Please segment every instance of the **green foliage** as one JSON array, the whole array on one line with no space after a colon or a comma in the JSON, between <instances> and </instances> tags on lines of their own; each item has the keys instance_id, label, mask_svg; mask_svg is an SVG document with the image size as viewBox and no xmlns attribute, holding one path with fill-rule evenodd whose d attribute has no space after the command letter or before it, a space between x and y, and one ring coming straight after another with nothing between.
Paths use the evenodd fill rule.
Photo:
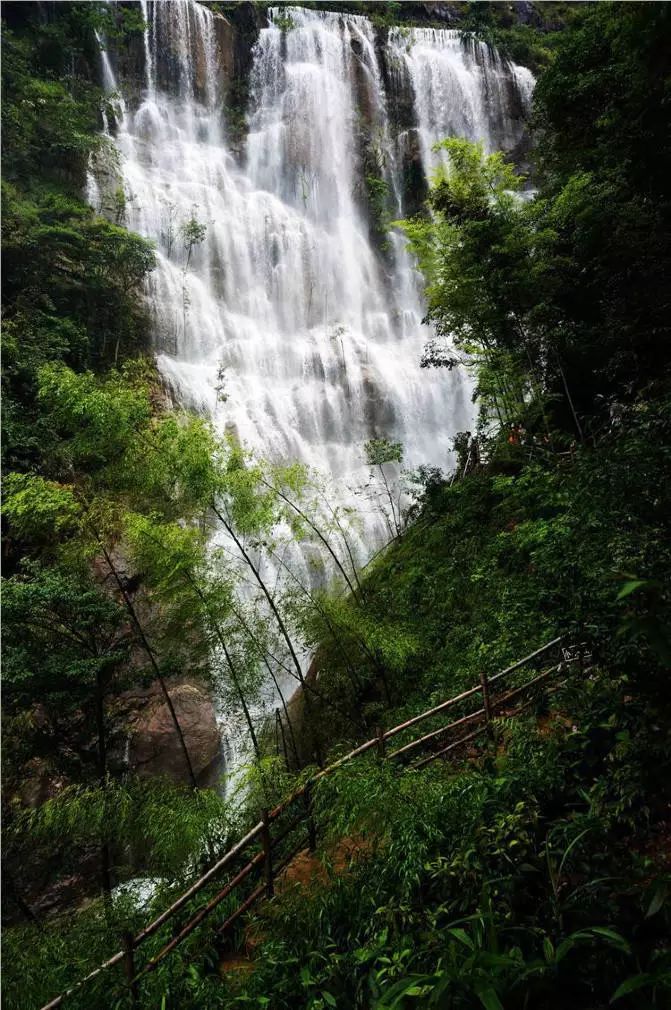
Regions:
<instances>
[{"instance_id":1,"label":"green foliage","mask_svg":"<svg viewBox=\"0 0 671 1010\"><path fill-rule=\"evenodd\" d=\"M627 599L617 602L623 572L644 572L654 583L654 620L661 629L668 609L667 526L662 507L670 470L668 405L639 404L626 415L616 437L596 450L584 449L558 463L551 456L528 463L524 446L512 447L501 439L501 459L492 471L477 473L462 481L433 487L418 521L410 526L399 543L376 560L364 583L366 620L405 628L420 646L398 679L397 690L405 696L416 688L418 702L435 693L441 697L476 680L483 662L493 672L526 651L527 646L545 641L558 632L578 628L589 615L590 633L611 654L636 662L651 694L661 685L663 674L652 675L660 660L650 649L647 626L627 624L622 634L614 637L625 615ZM651 613L647 594L631 617ZM356 664L361 672L370 668L370 660L361 655ZM634 592L628 599L632 608L637 597Z\"/></svg>"},{"instance_id":2,"label":"green foliage","mask_svg":"<svg viewBox=\"0 0 671 1010\"><path fill-rule=\"evenodd\" d=\"M375 174L366 174L365 179L366 193L375 235L384 250L387 246L386 234L389 229L391 221L389 213L389 186L386 180Z\"/></svg>"},{"instance_id":3,"label":"green foliage","mask_svg":"<svg viewBox=\"0 0 671 1010\"><path fill-rule=\"evenodd\" d=\"M4 170L5 178L24 181L43 174L52 178L60 173L82 183L88 158L100 142L97 137L98 90L81 78L68 81L56 78L49 73L44 76L35 74L34 60L40 58L31 40L17 37L3 25L3 54L2 86L4 99L2 115Z\"/></svg>"},{"instance_id":4,"label":"green foliage","mask_svg":"<svg viewBox=\"0 0 671 1010\"><path fill-rule=\"evenodd\" d=\"M147 917L164 910L202 866L202 860L215 844L225 846L229 831L240 830L234 813L214 791L195 791L161 781L131 778L121 783L108 782L106 790L70 786L36 810L23 812L15 821L8 842L30 838L33 850L43 846L52 852L62 845L80 855L90 852L91 842L103 837L118 854L133 852L147 875L122 884L106 901L93 901L69 916L37 926L19 926L7 931L6 937L13 967L5 979L5 999L9 1007L40 1006L118 949L122 930L138 931ZM88 988L70 998L73 1006L123 1006L126 994L125 979L114 971L101 977L99 987ZM144 950L154 954L171 936L164 928Z\"/></svg>"},{"instance_id":5,"label":"green foliage","mask_svg":"<svg viewBox=\"0 0 671 1010\"><path fill-rule=\"evenodd\" d=\"M561 39L561 33L570 26L576 15L574 4L543 1L529 4L525 11L528 21L517 20L515 10L507 5L479 0L471 1L465 5L464 15L460 22L459 28L464 38L474 37L496 47L502 55L516 63L529 67L536 73L541 72L551 64L555 50Z\"/></svg>"},{"instance_id":6,"label":"green foliage","mask_svg":"<svg viewBox=\"0 0 671 1010\"><path fill-rule=\"evenodd\" d=\"M668 137L664 91L669 79L668 53L669 19L663 5L617 7L582 4L556 45L555 59L540 79L533 103L538 136L535 154L539 168L537 196L520 202L512 193L521 183L499 155L485 157L478 147L457 139L446 142L449 170L435 179L428 202L433 216L404 224L428 281L429 316L442 338L453 337L464 358L476 367L485 404L493 402L499 422L523 418L526 428L556 425L582 436L580 417L594 413L610 399L624 399L660 379L656 353L664 341L669 320L656 295L669 268ZM434 365L454 363L449 346L430 347L424 363Z\"/></svg>"},{"instance_id":7,"label":"green foliage","mask_svg":"<svg viewBox=\"0 0 671 1010\"><path fill-rule=\"evenodd\" d=\"M112 465L121 454L130 449L141 427L148 424L151 412L146 388L135 386L121 375L113 372L101 380L89 372L78 374L61 365L46 365L39 372L38 402L45 408L61 437L61 458L64 469L85 470L94 473L102 467Z\"/></svg>"},{"instance_id":8,"label":"green foliage","mask_svg":"<svg viewBox=\"0 0 671 1010\"><path fill-rule=\"evenodd\" d=\"M130 777L122 782L108 781L106 788L74 786L66 787L56 798L48 800L37 809L24 811L15 821L13 830L21 838L30 837L35 844L66 844L81 847L103 838L121 850L127 845L139 852L155 874L181 879L190 861L204 854L207 845L214 833L226 837L227 811L224 803L214 790L195 791L163 781L148 781Z\"/></svg>"},{"instance_id":9,"label":"green foliage","mask_svg":"<svg viewBox=\"0 0 671 1010\"><path fill-rule=\"evenodd\" d=\"M8 517L17 536L29 539L48 539L54 535L72 530L79 514L79 509L70 489L35 475L19 474L9 474L5 483L7 499L2 512Z\"/></svg>"},{"instance_id":10,"label":"green foliage","mask_svg":"<svg viewBox=\"0 0 671 1010\"><path fill-rule=\"evenodd\" d=\"M532 311L537 312L538 299L549 265L535 251L536 234L529 208L515 196L523 181L499 153L486 156L481 145L451 138L436 146L447 153L448 165L435 173L429 201L432 216L401 223L427 280L428 315L443 342L428 345L422 365L454 367L459 359L476 369L481 407L500 423L544 408L534 373L528 376L528 362L541 353L542 331L532 330L527 320Z\"/></svg>"},{"instance_id":11,"label":"green foliage","mask_svg":"<svg viewBox=\"0 0 671 1010\"><path fill-rule=\"evenodd\" d=\"M400 774L388 765L360 760L321 782L316 792L317 814L326 821L330 839L355 838L364 846L362 857L339 870L324 852L325 883L289 889L261 911L254 972L240 984L230 975L217 995L205 995L206 962L201 969L202 989L189 996L182 980L173 975L169 995L187 1005L265 1005L271 992L273 1007L329 1007L446 1006L456 1008L535 1005L560 1010L569 995L575 1006L590 1008L646 986L653 1006L663 1006L668 992L668 953L657 947L647 924L651 916L669 914L657 863L626 845L604 846L604 839L624 823L611 799L596 818L584 789L586 769L596 782L615 773L623 785L644 766L654 777L645 786L654 790L660 741L651 747L655 733L642 735L637 760L617 750L618 726L602 724L619 691L604 678L561 696L561 715L541 734L530 720L504 725L498 753L459 770ZM625 717L642 728L645 718L641 710ZM635 831L646 832L639 805Z\"/></svg>"},{"instance_id":12,"label":"green foliage","mask_svg":"<svg viewBox=\"0 0 671 1010\"><path fill-rule=\"evenodd\" d=\"M140 29L134 10L113 11L107 4L97 3L63 5L55 19L40 19L38 8L8 4L4 13L11 26L3 25L3 152L2 225L4 301L3 408L4 451L8 465L22 469L39 466L51 448L51 428L35 400L39 367L58 360L76 369L108 367L146 347L146 319L139 297L144 280L154 263L154 253L148 242L97 216L80 200L90 157L113 159L111 147L97 132L103 93L91 83L99 53L95 30L123 37Z\"/></svg>"},{"instance_id":13,"label":"green foliage","mask_svg":"<svg viewBox=\"0 0 671 1010\"><path fill-rule=\"evenodd\" d=\"M185 269L188 269L194 248L204 242L206 235L207 227L204 223L200 222L196 215L197 208L194 206L191 211L191 215L181 226L180 231L182 236L186 257Z\"/></svg>"},{"instance_id":14,"label":"green foliage","mask_svg":"<svg viewBox=\"0 0 671 1010\"><path fill-rule=\"evenodd\" d=\"M5 580L3 587L4 647L4 674L5 696L8 707L39 697L44 704L50 696L63 694L74 689L74 697L70 703L79 704L98 676L128 658L123 632L123 612L116 602L90 581L85 570L75 566L43 567L35 563L26 563L20 574Z\"/></svg>"},{"instance_id":15,"label":"green foliage","mask_svg":"<svg viewBox=\"0 0 671 1010\"><path fill-rule=\"evenodd\" d=\"M556 229L554 265L556 301L569 365L582 385L585 371L596 372L613 388L637 388L658 376L658 349L665 343L668 321L656 294L669 265L669 141L665 94L671 74L668 44L671 23L666 5L650 6L598 4L582 9L570 31L563 34L551 70L540 79L535 98L535 118L542 135L538 148L549 198L546 211L551 227Z\"/></svg>"},{"instance_id":16,"label":"green foliage","mask_svg":"<svg viewBox=\"0 0 671 1010\"><path fill-rule=\"evenodd\" d=\"M369 466L382 466L387 463L401 463L403 456L403 448L401 443L392 443L385 439L370 439L364 446L366 461Z\"/></svg>"},{"instance_id":17,"label":"green foliage","mask_svg":"<svg viewBox=\"0 0 671 1010\"><path fill-rule=\"evenodd\" d=\"M290 15L281 10L280 13L273 18L273 25L281 30L285 32L291 31L294 27L294 22Z\"/></svg>"},{"instance_id":18,"label":"green foliage","mask_svg":"<svg viewBox=\"0 0 671 1010\"><path fill-rule=\"evenodd\" d=\"M145 347L145 314L137 300L144 279L154 262L154 254L149 244L115 225L94 216L89 209L68 197L42 195L38 202L21 198L16 191L4 186L3 241L6 316L4 365L5 455L8 462L21 467L39 462L41 454L48 455L51 438L50 428L36 400L39 368L56 360L78 369L120 362L122 358Z\"/></svg>"}]
</instances>

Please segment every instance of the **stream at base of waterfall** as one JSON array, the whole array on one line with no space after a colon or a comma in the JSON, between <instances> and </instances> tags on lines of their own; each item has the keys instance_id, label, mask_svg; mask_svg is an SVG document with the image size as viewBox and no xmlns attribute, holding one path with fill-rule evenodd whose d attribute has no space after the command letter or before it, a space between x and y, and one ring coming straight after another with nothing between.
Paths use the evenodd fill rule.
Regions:
<instances>
[{"instance_id":1,"label":"stream at base of waterfall","mask_svg":"<svg viewBox=\"0 0 671 1010\"><path fill-rule=\"evenodd\" d=\"M503 60L489 47L451 30L428 28L375 29L366 17L293 7L271 8L253 43L243 111L233 105L222 65L221 47L231 29L224 17L191 0L142 2L145 22L142 81L131 88L118 71L118 55L101 40L102 83L112 100L104 125L120 154L116 179L91 167L88 198L95 208L109 215L110 193L122 191L121 223L157 243L157 266L146 289L159 371L178 402L212 417L215 425L267 459L298 460L330 476L346 501L348 487L365 481L364 442L373 436L403 443L406 466L449 466L453 434L473 426L472 390L468 376L459 371L420 369L421 351L432 331L425 324L421 281L398 231L385 232L373 218L382 198L387 223L415 211L439 157L431 146L448 135L483 141L484 149L514 151L523 139L534 79L529 71ZM359 528L358 557L369 558L385 538L384 522L372 513ZM236 712L220 712L230 766L239 763L243 731ZM205 228L203 241L184 243L182 229L190 220Z\"/></svg>"}]
</instances>

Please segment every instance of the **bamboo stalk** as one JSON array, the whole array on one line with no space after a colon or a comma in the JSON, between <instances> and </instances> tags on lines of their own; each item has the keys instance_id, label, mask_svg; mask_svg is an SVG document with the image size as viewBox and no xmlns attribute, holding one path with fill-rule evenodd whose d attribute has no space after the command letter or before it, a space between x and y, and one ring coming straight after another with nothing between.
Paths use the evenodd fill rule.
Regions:
<instances>
[{"instance_id":1,"label":"bamboo stalk","mask_svg":"<svg viewBox=\"0 0 671 1010\"><path fill-rule=\"evenodd\" d=\"M263 822L259 822L231 849L185 892L167 909L135 936L135 945L138 945L151 935L180 909L216 875L238 855L261 833Z\"/></svg>"},{"instance_id":2,"label":"bamboo stalk","mask_svg":"<svg viewBox=\"0 0 671 1010\"><path fill-rule=\"evenodd\" d=\"M63 1001L75 992L85 984L90 981L108 968L120 963L125 958L125 951L122 949L67 990L42 1007L41 1010L53 1010L62 1005Z\"/></svg>"},{"instance_id":3,"label":"bamboo stalk","mask_svg":"<svg viewBox=\"0 0 671 1010\"><path fill-rule=\"evenodd\" d=\"M422 759L418 762L410 766L410 770L416 770L424 766L447 753L457 748L462 744L467 742L481 734L487 728L485 724L472 732L440 750ZM516 716L533 704L534 700L533 697L515 710L514 715ZM553 668L523 687L527 688L545 677L553 670L558 668ZM509 698L514 694L521 693L522 687L493 703L495 705ZM555 689L564 685L567 682L563 681L556 685Z\"/></svg>"},{"instance_id":4,"label":"bamboo stalk","mask_svg":"<svg viewBox=\"0 0 671 1010\"><path fill-rule=\"evenodd\" d=\"M132 932L126 930L123 935L124 953L124 970L128 984L130 994L131 1006L136 1008L138 1004L138 990L136 976L134 957L134 949L135 947Z\"/></svg>"},{"instance_id":5,"label":"bamboo stalk","mask_svg":"<svg viewBox=\"0 0 671 1010\"><path fill-rule=\"evenodd\" d=\"M451 723L414 740L389 754L389 758L395 758L410 751L423 744L447 732L475 719L479 718L485 714L485 709L481 708L456 720Z\"/></svg>"},{"instance_id":6,"label":"bamboo stalk","mask_svg":"<svg viewBox=\"0 0 671 1010\"><path fill-rule=\"evenodd\" d=\"M414 725L431 717L480 692L480 684L466 691L410 719L403 723L398 725L387 731L384 735L385 739L389 739L404 730Z\"/></svg>"},{"instance_id":7,"label":"bamboo stalk","mask_svg":"<svg viewBox=\"0 0 671 1010\"><path fill-rule=\"evenodd\" d=\"M487 728L486 724L479 727L475 730L437 752L430 755L411 766L413 770L417 770L447 753L457 748L461 745L473 739L485 731Z\"/></svg>"},{"instance_id":8,"label":"bamboo stalk","mask_svg":"<svg viewBox=\"0 0 671 1010\"><path fill-rule=\"evenodd\" d=\"M262 897L265 892L265 882L257 886L255 890L251 892L247 898L225 921L221 926L216 929L216 934L219 936L223 935L230 926L258 900Z\"/></svg>"},{"instance_id":9,"label":"bamboo stalk","mask_svg":"<svg viewBox=\"0 0 671 1010\"><path fill-rule=\"evenodd\" d=\"M521 686L506 693L494 701L492 707L497 708L502 704L515 697L544 680L554 672L559 670L561 664L557 664L544 671L536 677Z\"/></svg>"},{"instance_id":10,"label":"bamboo stalk","mask_svg":"<svg viewBox=\"0 0 671 1010\"><path fill-rule=\"evenodd\" d=\"M223 935L227 929L259 899L263 896L265 889L265 883L262 883L250 894L243 904L236 909L229 917L216 931L217 935ZM303 850L303 846L299 845L278 864L276 871L277 875L294 859L297 854Z\"/></svg>"},{"instance_id":11,"label":"bamboo stalk","mask_svg":"<svg viewBox=\"0 0 671 1010\"><path fill-rule=\"evenodd\" d=\"M353 758L369 750L378 745L378 739L375 737L365 742L332 764L322 769L317 773L307 782L294 791L289 798L279 804L269 812L269 817L272 821L283 812L299 798L303 795L308 787L332 772Z\"/></svg>"},{"instance_id":12,"label":"bamboo stalk","mask_svg":"<svg viewBox=\"0 0 671 1010\"><path fill-rule=\"evenodd\" d=\"M390 758L394 757L413 749L419 744L441 735L447 731L481 716L486 715L486 708L481 709L462 718L447 726L428 734L390 754ZM535 678L523 685L490 702L490 715L495 708L546 679L552 673L559 669L560 663L545 671ZM487 728L489 724L487 722L484 726L458 741L412 766L415 769L421 767L425 764L475 736Z\"/></svg>"},{"instance_id":13,"label":"bamboo stalk","mask_svg":"<svg viewBox=\"0 0 671 1010\"><path fill-rule=\"evenodd\" d=\"M489 684L493 683L505 677L516 670L525 665L533 659L541 655L553 647L557 645L563 640L563 636L558 636L550 642L493 676L489 678Z\"/></svg>"},{"instance_id":14,"label":"bamboo stalk","mask_svg":"<svg viewBox=\"0 0 671 1010\"><path fill-rule=\"evenodd\" d=\"M162 948L156 956L149 961L136 977L136 980L153 971L166 956L195 930L211 911L219 905L265 858L265 852L263 851L257 854L234 878L203 907L192 918L172 940ZM265 890L266 886L265 881L261 890Z\"/></svg>"},{"instance_id":15,"label":"bamboo stalk","mask_svg":"<svg viewBox=\"0 0 671 1010\"><path fill-rule=\"evenodd\" d=\"M271 899L274 893L273 880L272 847L272 840L270 830L270 821L268 815L268 810L263 810L263 827L262 836L264 867L264 874L266 890L266 896Z\"/></svg>"},{"instance_id":16,"label":"bamboo stalk","mask_svg":"<svg viewBox=\"0 0 671 1010\"><path fill-rule=\"evenodd\" d=\"M302 811L298 816L291 820L281 833L272 839L271 844L272 849L274 849L305 820L307 815Z\"/></svg>"},{"instance_id":17,"label":"bamboo stalk","mask_svg":"<svg viewBox=\"0 0 671 1010\"><path fill-rule=\"evenodd\" d=\"M384 759L386 751L385 744L385 736L383 728L379 725L376 729L377 751L379 759Z\"/></svg>"},{"instance_id":18,"label":"bamboo stalk","mask_svg":"<svg viewBox=\"0 0 671 1010\"><path fill-rule=\"evenodd\" d=\"M307 820L308 836L308 845L310 853L315 852L317 845L317 834L316 825L312 810L312 786L309 782L305 791L303 797Z\"/></svg>"},{"instance_id":19,"label":"bamboo stalk","mask_svg":"<svg viewBox=\"0 0 671 1010\"><path fill-rule=\"evenodd\" d=\"M480 671L480 680L483 699L483 706L486 726L491 738L492 732L491 724L492 716L492 706L490 696L489 684L487 676L484 671Z\"/></svg>"}]
</instances>

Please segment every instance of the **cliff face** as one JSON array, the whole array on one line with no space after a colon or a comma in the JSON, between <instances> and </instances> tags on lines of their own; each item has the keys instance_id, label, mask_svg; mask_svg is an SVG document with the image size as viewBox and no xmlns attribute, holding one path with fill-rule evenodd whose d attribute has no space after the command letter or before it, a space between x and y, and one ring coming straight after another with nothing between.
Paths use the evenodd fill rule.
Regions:
<instances>
[{"instance_id":1,"label":"cliff face","mask_svg":"<svg viewBox=\"0 0 671 1010\"><path fill-rule=\"evenodd\" d=\"M522 28L522 37L528 41L561 30L569 4L548 4L527 2L478 4L476 14L472 3L462 2L392 3L330 2L318 3L305 8L368 17L376 34L376 46L382 54L387 31L395 26L403 28L420 27L468 31L481 40L502 44L505 51L506 34ZM211 11L215 18L213 24L219 56L218 73L225 103L230 111L242 119L249 100L249 77L253 61L253 49L261 30L268 27L270 6L240 0L241 2L204 2L199 5ZM123 51L113 54L119 76L127 88L141 90L147 54L146 44L140 35L135 35ZM175 85L179 54L168 38L152 29L154 43L161 51L161 61L157 67L159 84L167 89ZM194 37L191 41L198 97L203 98L205 91L206 56ZM132 2L122 5L128 7L141 7L144 17L153 18L153 2L140 4ZM292 4L278 4L273 7L290 25ZM533 67L534 61L531 51L528 60L524 60L524 47L518 46L514 58ZM45 4L46 9L57 5Z\"/></svg>"}]
</instances>

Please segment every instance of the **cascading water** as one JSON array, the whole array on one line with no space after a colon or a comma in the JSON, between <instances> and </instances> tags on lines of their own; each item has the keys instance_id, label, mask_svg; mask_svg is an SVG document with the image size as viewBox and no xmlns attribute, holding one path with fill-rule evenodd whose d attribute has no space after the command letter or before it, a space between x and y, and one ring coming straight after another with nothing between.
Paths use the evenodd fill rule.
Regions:
<instances>
[{"instance_id":1,"label":"cascading water","mask_svg":"<svg viewBox=\"0 0 671 1010\"><path fill-rule=\"evenodd\" d=\"M407 212L413 158L420 182L436 162L431 145L448 134L483 140L487 149L512 149L524 132L523 114L533 82L530 73L503 61L480 42L463 44L456 32L428 29L392 29L379 38L367 17L298 8L270 8L253 50L245 146L241 153L230 140L218 46L219 15L191 0L141 3L145 19L143 86L139 97L117 100L114 133L125 195L125 225L157 242L158 260L148 291L159 368L181 401L202 411L264 457L299 460L330 474L343 485L364 475L362 443L374 436L403 442L407 465L447 465L453 434L473 423L469 381L459 372L419 370L422 347L431 334L423 324L422 285L397 232L382 250L370 217L370 172L384 185L391 220ZM362 532L361 555L370 555L386 533L381 519L372 515ZM205 240L188 248L180 230L190 219L206 226ZM124 82L116 83L109 54L103 53L103 84L123 96ZM104 202L102 183L91 176L91 202ZM217 396L223 380L226 399Z\"/></svg>"},{"instance_id":2,"label":"cascading water","mask_svg":"<svg viewBox=\"0 0 671 1010\"><path fill-rule=\"evenodd\" d=\"M442 161L442 153L431 150L437 142L447 137L460 137L480 141L487 153L499 150L510 151L523 136L523 114L529 107L535 79L529 70L503 60L497 52L481 41L462 37L458 31L432 28L394 28L389 31L388 43L393 71L403 90L405 74L411 83L416 117L415 123L424 169L427 175Z\"/></svg>"}]
</instances>

